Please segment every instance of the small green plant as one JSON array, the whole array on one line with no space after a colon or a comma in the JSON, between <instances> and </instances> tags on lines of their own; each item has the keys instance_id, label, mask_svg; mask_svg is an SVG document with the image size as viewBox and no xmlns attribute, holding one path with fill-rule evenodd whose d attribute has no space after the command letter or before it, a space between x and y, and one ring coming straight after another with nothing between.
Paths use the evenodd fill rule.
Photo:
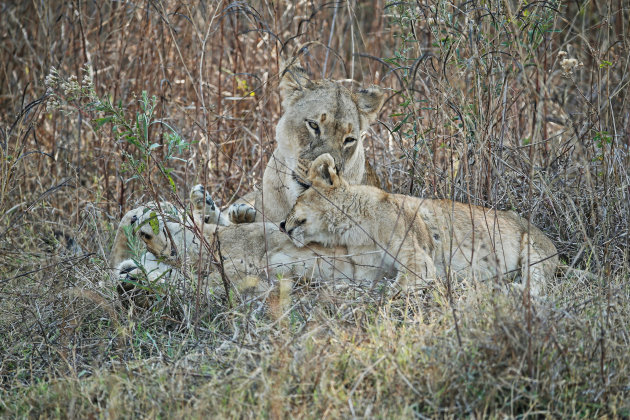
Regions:
<instances>
[{"instance_id":1,"label":"small green plant","mask_svg":"<svg viewBox=\"0 0 630 420\"><path fill-rule=\"evenodd\" d=\"M123 170L130 174L125 183L139 180L142 187L148 190L156 202L160 200L160 195L153 182L152 175L157 168L157 175L167 181L174 196L177 191L176 184L171 174L173 169L167 165L174 160L183 160L180 156L191 145L180 136L175 128L163 120L156 117L157 98L143 91L137 100L138 109L132 117L121 101L114 103L110 95L99 96L96 92L90 67L86 66L82 69L83 77L80 83L76 76L62 77L56 69L52 67L45 81L48 91L48 111L58 110L65 114L77 112L89 117L93 128L97 132L109 126L115 141L125 146L120 148ZM171 270L152 272L143 265L144 248L133 234L132 227L127 227L124 231L133 254L132 259L140 271L134 278L129 277L121 281L149 294L152 299L161 302L166 291L165 282L171 275ZM156 212L152 212L147 222L155 234L160 230ZM162 133L160 142L154 141L155 126L160 126Z\"/></svg>"},{"instance_id":2,"label":"small green plant","mask_svg":"<svg viewBox=\"0 0 630 420\"><path fill-rule=\"evenodd\" d=\"M121 148L124 161L123 167L131 172L130 180L143 178L154 164L158 171L168 182L174 192L176 192L176 185L171 175L172 169L166 166L170 160L183 160L179 156L191 146L180 136L175 128L163 120L156 118L155 113L157 98L143 91L138 101L139 109L131 119L121 101L114 105L111 96L100 97L96 92L93 81L91 67L85 66L82 70L84 74L81 83L74 74L64 79L53 66L45 82L49 94L48 111L57 109L67 114L75 111L86 114L91 117L92 125L97 132L105 126L110 126L115 140L132 145L132 149ZM161 142L153 142L152 129L156 124L164 128ZM145 185L150 180L144 180Z\"/></svg>"},{"instance_id":3,"label":"small green plant","mask_svg":"<svg viewBox=\"0 0 630 420\"><path fill-rule=\"evenodd\" d=\"M602 131L600 132L596 132L593 138L593 140L598 149L602 149L605 145L613 143L612 142L612 138L607 131Z\"/></svg>"}]
</instances>

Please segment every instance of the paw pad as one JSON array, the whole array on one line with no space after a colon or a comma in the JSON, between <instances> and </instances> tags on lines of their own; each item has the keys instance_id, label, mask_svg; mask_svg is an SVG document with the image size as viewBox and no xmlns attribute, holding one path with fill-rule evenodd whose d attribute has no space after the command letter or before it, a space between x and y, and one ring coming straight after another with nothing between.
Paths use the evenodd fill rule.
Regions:
<instances>
[{"instance_id":1,"label":"paw pad","mask_svg":"<svg viewBox=\"0 0 630 420\"><path fill-rule=\"evenodd\" d=\"M242 203L234 204L229 208L228 213L229 218L232 223L249 223L254 222L256 215L256 210L248 204Z\"/></svg>"}]
</instances>

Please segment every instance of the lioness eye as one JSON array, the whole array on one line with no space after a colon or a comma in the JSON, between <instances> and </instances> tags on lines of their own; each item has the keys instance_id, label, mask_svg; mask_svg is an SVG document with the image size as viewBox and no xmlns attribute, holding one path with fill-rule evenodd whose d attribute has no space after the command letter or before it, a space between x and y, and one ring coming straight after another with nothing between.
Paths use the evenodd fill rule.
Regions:
<instances>
[{"instance_id":1,"label":"lioness eye","mask_svg":"<svg viewBox=\"0 0 630 420\"><path fill-rule=\"evenodd\" d=\"M307 120L309 127L316 131L319 131L319 127L318 124L313 121Z\"/></svg>"},{"instance_id":2,"label":"lioness eye","mask_svg":"<svg viewBox=\"0 0 630 420\"><path fill-rule=\"evenodd\" d=\"M344 146L347 146L352 144L356 142L356 139L352 137L347 137L344 141Z\"/></svg>"},{"instance_id":3,"label":"lioness eye","mask_svg":"<svg viewBox=\"0 0 630 420\"><path fill-rule=\"evenodd\" d=\"M300 220L296 221L296 225L299 226L300 226L306 223L306 219L305 218L303 219L298 219Z\"/></svg>"},{"instance_id":4,"label":"lioness eye","mask_svg":"<svg viewBox=\"0 0 630 420\"><path fill-rule=\"evenodd\" d=\"M151 240L152 236L149 234L145 232L141 231L140 234L143 239L147 240Z\"/></svg>"}]
</instances>

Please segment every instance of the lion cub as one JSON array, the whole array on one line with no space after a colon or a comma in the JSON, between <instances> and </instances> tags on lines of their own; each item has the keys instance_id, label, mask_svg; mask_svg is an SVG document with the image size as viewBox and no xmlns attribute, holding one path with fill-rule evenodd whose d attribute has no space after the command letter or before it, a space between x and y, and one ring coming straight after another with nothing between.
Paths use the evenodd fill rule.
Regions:
<instances>
[{"instance_id":1,"label":"lion cub","mask_svg":"<svg viewBox=\"0 0 630 420\"><path fill-rule=\"evenodd\" d=\"M196 268L201 256L207 261L209 248L214 244L220 244L224 274L241 290L252 286L252 279L273 280L278 276L290 279L304 278L328 281L335 284L353 284L355 277L362 280L375 281L387 274L379 266L358 265L343 247L327 248L314 244L308 247L295 247L290 239L273 223L261 223L231 224L219 209L203 186L197 184L190 193L191 214L183 213L170 203L152 203L129 211L120 222L111 252L111 264L114 269L113 279L132 280L143 271L151 282L168 282L173 274L182 276L179 270L185 262ZM148 251L138 261L133 259L133 253L129 245L125 230L139 237L145 244ZM221 284L221 275L216 270L209 274L210 284ZM265 282L259 282L256 287L260 290L265 290Z\"/></svg>"},{"instance_id":2,"label":"lion cub","mask_svg":"<svg viewBox=\"0 0 630 420\"><path fill-rule=\"evenodd\" d=\"M318 157L310 168L309 177L312 187L300 196L282 226L298 247L313 242L328 246L346 246L350 254L371 253L369 258L374 258L374 251L379 251L382 265L391 265L398 270L398 278L403 288L408 286L408 277L429 281L437 274L442 277L449 275L462 279L486 280L520 272L523 286L530 275L530 289L532 294L542 294L546 280L553 277L558 263L557 252L552 242L537 228L513 212L502 211L445 200L432 200L385 192L375 187L363 185L351 185L338 175L333 158L328 153Z\"/></svg>"},{"instance_id":3,"label":"lion cub","mask_svg":"<svg viewBox=\"0 0 630 420\"><path fill-rule=\"evenodd\" d=\"M385 271L397 270L396 283L404 292L419 286L425 286L436 278L436 269L433 261L434 245L429 230L418 213L420 202L410 197L389 194L373 186L361 185L351 185L338 175L332 155L324 154L314 160L309 171L308 179L312 186L298 198L282 226L296 246L301 247L313 242L326 246L345 246L355 262L360 265L382 267Z\"/></svg>"}]
</instances>

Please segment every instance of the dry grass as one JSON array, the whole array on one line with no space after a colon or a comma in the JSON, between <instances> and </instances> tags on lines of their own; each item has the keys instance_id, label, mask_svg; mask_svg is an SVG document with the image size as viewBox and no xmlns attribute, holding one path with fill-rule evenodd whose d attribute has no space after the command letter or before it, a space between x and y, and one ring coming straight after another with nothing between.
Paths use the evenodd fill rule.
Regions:
<instances>
[{"instance_id":1,"label":"dry grass","mask_svg":"<svg viewBox=\"0 0 630 420\"><path fill-rule=\"evenodd\" d=\"M458 4L435 0L389 4L383 2L209 2L0 2L0 405L0 415L11 417L322 417L548 416L565 417L630 417L630 257L629 253L630 193L630 5L625 1L568 3L550 2L485 2ZM436 290L431 303L384 302L356 287L341 293L307 284L294 288L290 308L280 318L268 316L260 302L237 303L232 309L213 297L196 301L194 289L167 295L148 310L126 306L107 283L107 255L118 219L127 209L160 195L176 201L160 168L167 167L181 199L194 183L204 183L223 204L254 188L274 146L274 126L281 112L277 90L278 62L311 41L302 58L312 74L389 88L387 103L367 137L368 155L389 190L515 209L553 238L566 265L592 272L593 277L571 270L559 276L546 301L530 306L517 295L504 295L483 284ZM86 62L93 68L96 93L122 105L125 114L134 117L142 90L158 97L154 116L173 126L192 147L169 160L166 147L160 147L140 177L135 177L130 164L141 155L131 143L117 139L111 123L96 131L90 120L100 116L79 100L52 112L46 109L44 80L53 66L65 77L78 76ZM151 126L151 141L167 145L164 125Z\"/></svg>"}]
</instances>

